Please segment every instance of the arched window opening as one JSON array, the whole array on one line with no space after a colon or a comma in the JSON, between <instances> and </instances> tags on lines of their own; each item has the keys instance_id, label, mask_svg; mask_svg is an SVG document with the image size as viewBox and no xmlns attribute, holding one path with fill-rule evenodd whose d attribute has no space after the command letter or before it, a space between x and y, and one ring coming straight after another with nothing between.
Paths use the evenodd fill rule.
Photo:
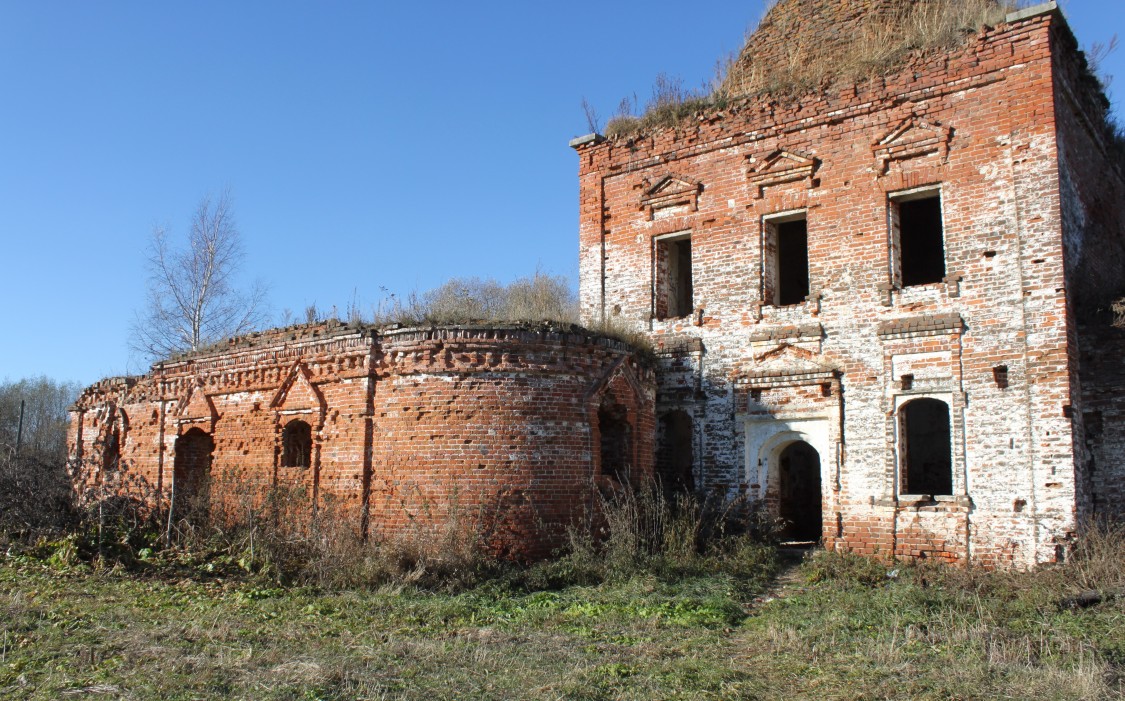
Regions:
<instances>
[{"instance_id":1,"label":"arched window opening","mask_svg":"<svg viewBox=\"0 0 1125 701\"><path fill-rule=\"evenodd\" d=\"M921 398L909 402L900 409L900 457L902 482L900 492L906 494L929 495L952 495L952 447L949 405L937 399Z\"/></svg>"},{"instance_id":2,"label":"arched window opening","mask_svg":"<svg viewBox=\"0 0 1125 701\"><path fill-rule=\"evenodd\" d=\"M122 444L122 438L128 430L128 418L124 410L118 410L112 413L102 443L102 467L104 473L119 469Z\"/></svg>"},{"instance_id":3,"label":"arched window opening","mask_svg":"<svg viewBox=\"0 0 1125 701\"><path fill-rule=\"evenodd\" d=\"M628 421L627 408L607 398L598 410L598 425L601 438L600 450L601 462L601 474L622 480L630 475L632 449L631 440L631 427Z\"/></svg>"},{"instance_id":4,"label":"arched window opening","mask_svg":"<svg viewBox=\"0 0 1125 701\"><path fill-rule=\"evenodd\" d=\"M173 486L177 509L185 508L189 511L204 511L208 505L208 489L214 445L214 440L209 434L198 428L192 428L176 439L173 476L174 480Z\"/></svg>"},{"instance_id":5,"label":"arched window opening","mask_svg":"<svg viewBox=\"0 0 1125 701\"><path fill-rule=\"evenodd\" d=\"M312 437L310 424L301 420L292 420L285 425L282 435L282 452L281 467L297 467L306 468L311 465L311 459Z\"/></svg>"},{"instance_id":6,"label":"arched window opening","mask_svg":"<svg viewBox=\"0 0 1125 701\"><path fill-rule=\"evenodd\" d=\"M820 455L809 443L797 441L783 448L778 458L778 482L779 516L783 523L782 534L787 539L804 542L817 542L822 538L823 516Z\"/></svg>"},{"instance_id":7,"label":"arched window opening","mask_svg":"<svg viewBox=\"0 0 1125 701\"><path fill-rule=\"evenodd\" d=\"M659 448L657 456L657 473L666 496L670 496L679 493L687 493L694 490L693 464L693 425L691 417L684 411L676 410L663 415L660 420L659 431Z\"/></svg>"},{"instance_id":8,"label":"arched window opening","mask_svg":"<svg viewBox=\"0 0 1125 701\"><path fill-rule=\"evenodd\" d=\"M120 458L120 433L117 426L113 424L107 432L104 441L102 459L102 469L107 472L117 470Z\"/></svg>"}]
</instances>

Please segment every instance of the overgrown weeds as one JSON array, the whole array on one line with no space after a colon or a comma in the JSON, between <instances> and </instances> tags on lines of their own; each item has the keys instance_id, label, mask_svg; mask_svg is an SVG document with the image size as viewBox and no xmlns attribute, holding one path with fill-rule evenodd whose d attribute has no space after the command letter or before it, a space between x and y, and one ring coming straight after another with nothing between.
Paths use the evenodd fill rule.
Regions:
<instances>
[{"instance_id":1,"label":"overgrown weeds","mask_svg":"<svg viewBox=\"0 0 1125 701\"><path fill-rule=\"evenodd\" d=\"M620 542L638 543L646 555L600 571L609 577L542 590L504 574L455 593L402 585L336 591L318 587L282 587L260 577L137 577L131 570L90 570L21 556L0 557L0 698L43 700L95 694L126 698L687 699L1045 698L1099 700L1123 698L1125 600L1108 597L1083 608L1059 607L1058 598L1086 586L1105 591L1117 581L1125 545L1119 528L1085 535L1067 564L1022 574L902 563L886 566L838 553L820 553L768 591L737 588L733 569L665 577L654 563L707 557L693 536L704 519L684 513L684 528L649 517L632 521ZM618 503L622 514L649 508ZM717 542L745 543L729 531Z\"/></svg>"},{"instance_id":2,"label":"overgrown weeds","mask_svg":"<svg viewBox=\"0 0 1125 701\"><path fill-rule=\"evenodd\" d=\"M983 27L1001 23L1007 13L1024 3L1007 0L932 0L925 2L885 2L881 8L860 14L854 23L819 32L815 29L818 18L771 8L757 29L768 32L780 46L759 46L752 32L740 56L719 62L714 80L696 90L685 89L682 81L660 74L654 84L652 97L638 116L636 100L625 100L606 128L606 135L614 139L662 127L670 127L703 112L722 110L734 101L765 95L781 100L838 84L856 83L889 73L903 66L912 55L957 48Z\"/></svg>"},{"instance_id":3,"label":"overgrown weeds","mask_svg":"<svg viewBox=\"0 0 1125 701\"><path fill-rule=\"evenodd\" d=\"M417 523L413 528L364 537L358 507L324 495L315 500L305 485L275 485L265 488L233 478L209 485L207 505L194 505L172 526L170 542L181 552L196 553L225 564L233 563L246 573L266 578L279 585L313 586L331 589L370 588L389 584L410 585L428 589L461 590L475 585L498 570L502 564L490 557L478 530L460 516L455 504L448 509L448 518L440 526L426 527Z\"/></svg>"},{"instance_id":4,"label":"overgrown weeds","mask_svg":"<svg viewBox=\"0 0 1125 701\"><path fill-rule=\"evenodd\" d=\"M1112 324L1117 327L1125 329L1125 298L1116 301L1111 304L1111 310L1114 316Z\"/></svg>"},{"instance_id":5,"label":"overgrown weeds","mask_svg":"<svg viewBox=\"0 0 1125 701\"><path fill-rule=\"evenodd\" d=\"M476 277L454 278L431 290L400 297L391 294L373 309L369 322L377 326L396 325L406 326L548 321L576 325L579 321L577 297L565 278L536 271L533 275L519 278L508 284Z\"/></svg>"},{"instance_id":6,"label":"overgrown weeds","mask_svg":"<svg viewBox=\"0 0 1125 701\"><path fill-rule=\"evenodd\" d=\"M614 317L582 321L577 296L565 278L536 271L533 275L519 278L506 285L495 280L472 277L451 279L434 289L401 297L391 294L372 310L371 316L363 321L379 327L406 327L460 325L540 325L592 332L627 343L650 359L654 350L651 341L641 328Z\"/></svg>"},{"instance_id":7,"label":"overgrown weeds","mask_svg":"<svg viewBox=\"0 0 1125 701\"><path fill-rule=\"evenodd\" d=\"M526 579L532 588L599 584L648 575L666 581L695 577L730 576L733 585L744 591L760 588L777 570L776 552L743 503L737 500L706 499L690 494L666 494L655 482L638 487L599 493L596 512L585 525L570 529L568 545L558 558L539 564L528 572Z\"/></svg>"},{"instance_id":8,"label":"overgrown weeds","mask_svg":"<svg viewBox=\"0 0 1125 701\"><path fill-rule=\"evenodd\" d=\"M460 592L491 581L523 590L557 589L650 577L669 582L695 577L730 577L732 587L744 592L761 588L777 569L776 557L767 532L739 501L706 500L689 494L667 495L655 484L596 493L594 513L569 529L567 546L553 559L526 567L502 560L491 546L479 522L451 505L441 523L364 535L359 531L360 517L350 505L327 497L314 501L304 485L263 485L231 478L206 484L191 496L180 494L171 505L154 496L144 499L113 497L90 500L69 531L14 543L9 551L67 567L118 568L153 575L250 578L277 586L312 586L331 590L376 588L387 585Z\"/></svg>"},{"instance_id":9,"label":"overgrown weeds","mask_svg":"<svg viewBox=\"0 0 1125 701\"><path fill-rule=\"evenodd\" d=\"M44 377L0 382L0 547L8 537L28 539L42 535L52 536L73 525L77 517L70 477L66 469L67 448L66 443L67 408L78 396L79 388L76 384L59 382Z\"/></svg>"}]
</instances>

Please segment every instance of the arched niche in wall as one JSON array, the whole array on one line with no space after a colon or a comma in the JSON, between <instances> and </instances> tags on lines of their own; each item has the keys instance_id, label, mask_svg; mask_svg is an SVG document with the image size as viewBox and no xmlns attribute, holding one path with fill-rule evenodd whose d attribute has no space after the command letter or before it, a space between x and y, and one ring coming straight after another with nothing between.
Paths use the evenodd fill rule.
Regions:
<instances>
[{"instance_id":1,"label":"arched niche in wall","mask_svg":"<svg viewBox=\"0 0 1125 701\"><path fill-rule=\"evenodd\" d=\"M635 486L650 475L640 474L640 467L649 463L642 459L639 437L642 419L652 411L651 403L626 358L622 357L604 373L587 391L585 397L591 440L592 472L596 482L603 486L619 486L629 482Z\"/></svg>"},{"instance_id":2,"label":"arched niche in wall","mask_svg":"<svg viewBox=\"0 0 1125 701\"><path fill-rule=\"evenodd\" d=\"M173 509L175 518L189 518L206 515L210 507L210 486L211 472L215 443L213 436L196 426L188 429L175 438L173 470Z\"/></svg>"},{"instance_id":3,"label":"arched niche in wall","mask_svg":"<svg viewBox=\"0 0 1125 701\"><path fill-rule=\"evenodd\" d=\"M275 453L277 466L283 468L319 468L320 433L323 428L327 412L327 404L322 392L311 380L312 375L305 363L299 362L292 367L270 402L270 406L274 413L277 440Z\"/></svg>"}]
</instances>

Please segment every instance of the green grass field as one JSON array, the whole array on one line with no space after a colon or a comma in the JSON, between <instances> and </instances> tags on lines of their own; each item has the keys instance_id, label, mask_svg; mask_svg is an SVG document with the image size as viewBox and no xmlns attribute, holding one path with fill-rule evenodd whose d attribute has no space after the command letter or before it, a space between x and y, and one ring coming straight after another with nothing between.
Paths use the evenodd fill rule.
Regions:
<instances>
[{"instance_id":1,"label":"green grass field","mask_svg":"<svg viewBox=\"0 0 1125 701\"><path fill-rule=\"evenodd\" d=\"M1109 565L1058 568L1022 575L904 566L891 570L863 559L825 554L782 568L781 579L739 577L732 574L635 572L599 584L533 591L526 576L498 575L459 593L426 592L406 585L338 592L278 587L259 575L217 574L208 563L128 572L14 556L0 557L0 698L9 699L695 699L1121 699L1125 665L1125 602L1118 598L1074 611L1058 605L1063 597L1089 586L1120 585L1120 573Z\"/></svg>"}]
</instances>

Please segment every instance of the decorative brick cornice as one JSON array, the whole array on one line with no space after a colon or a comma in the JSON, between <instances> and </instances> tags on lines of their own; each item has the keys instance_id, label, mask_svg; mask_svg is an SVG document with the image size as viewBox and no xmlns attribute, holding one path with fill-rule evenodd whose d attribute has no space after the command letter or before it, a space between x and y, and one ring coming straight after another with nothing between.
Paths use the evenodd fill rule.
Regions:
<instances>
[{"instance_id":1,"label":"decorative brick cornice","mask_svg":"<svg viewBox=\"0 0 1125 701\"><path fill-rule=\"evenodd\" d=\"M750 333L748 340L752 342L761 342L791 340L818 340L822 338L824 333L823 327L819 322L806 324L765 327Z\"/></svg>"},{"instance_id":2,"label":"decorative brick cornice","mask_svg":"<svg viewBox=\"0 0 1125 701\"><path fill-rule=\"evenodd\" d=\"M964 321L958 313L952 312L899 318L886 320L880 323L878 332L880 336L886 338L937 335L949 333L960 333L964 328Z\"/></svg>"},{"instance_id":3,"label":"decorative brick cornice","mask_svg":"<svg viewBox=\"0 0 1125 701\"><path fill-rule=\"evenodd\" d=\"M704 352L704 345L702 339L698 337L679 334L660 335L654 338L656 356L672 356Z\"/></svg>"}]
</instances>

